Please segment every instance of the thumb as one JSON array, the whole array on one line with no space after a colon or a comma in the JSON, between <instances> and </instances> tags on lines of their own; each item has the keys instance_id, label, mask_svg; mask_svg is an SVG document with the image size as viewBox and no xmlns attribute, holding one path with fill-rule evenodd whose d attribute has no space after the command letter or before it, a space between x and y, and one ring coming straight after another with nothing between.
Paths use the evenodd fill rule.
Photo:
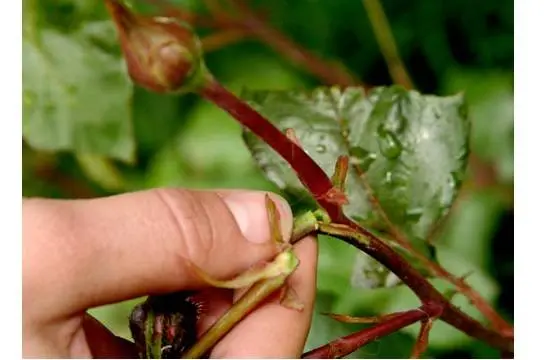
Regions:
<instances>
[{"instance_id":1,"label":"thumb","mask_svg":"<svg viewBox=\"0 0 550 360\"><path fill-rule=\"evenodd\" d=\"M264 192L242 191L197 191L170 189L159 189L89 200L25 200L23 207L24 230L23 263L23 298L33 302L31 309L50 312L56 307L65 311L79 311L95 306L151 294L198 288L206 286L189 265L189 260L215 278L228 278L241 272L258 261L270 259L276 251L270 239ZM280 214L283 237L289 238L292 226L292 215L289 206L282 198L272 194Z\"/></svg>"}]
</instances>

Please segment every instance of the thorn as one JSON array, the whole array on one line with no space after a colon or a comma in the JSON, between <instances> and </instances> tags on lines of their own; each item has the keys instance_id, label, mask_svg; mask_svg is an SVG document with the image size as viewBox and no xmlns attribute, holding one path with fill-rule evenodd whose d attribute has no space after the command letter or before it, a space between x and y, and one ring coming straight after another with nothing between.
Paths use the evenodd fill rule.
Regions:
<instances>
[{"instance_id":1,"label":"thorn","mask_svg":"<svg viewBox=\"0 0 550 360\"><path fill-rule=\"evenodd\" d=\"M335 187L333 187L328 191L320 197L320 198L325 200L336 205L341 206L349 204L349 201L345 193L341 190Z\"/></svg>"},{"instance_id":2,"label":"thorn","mask_svg":"<svg viewBox=\"0 0 550 360\"><path fill-rule=\"evenodd\" d=\"M459 280L463 281L464 282L465 282L467 278L471 276L474 272L473 270L470 270L460 277L459 276Z\"/></svg>"},{"instance_id":3,"label":"thorn","mask_svg":"<svg viewBox=\"0 0 550 360\"><path fill-rule=\"evenodd\" d=\"M448 301L452 301L455 296L459 294L462 294L462 292L455 288L453 288L444 292L443 294ZM466 279L474 273L474 271L472 270L459 277L458 276L458 280L463 282L466 283ZM473 304L471 300L469 300L469 303Z\"/></svg>"},{"instance_id":4,"label":"thorn","mask_svg":"<svg viewBox=\"0 0 550 360\"><path fill-rule=\"evenodd\" d=\"M268 221L270 228L270 233L272 239L275 243L282 251L288 244L284 240L281 232L280 217L279 211L278 211L275 203L266 193L265 197L266 201L266 209L268 217Z\"/></svg>"},{"instance_id":5,"label":"thorn","mask_svg":"<svg viewBox=\"0 0 550 360\"><path fill-rule=\"evenodd\" d=\"M340 207L349 204L349 200L345 192L345 183L348 171L349 165L349 156L342 155L338 157L335 165L335 169L333 174L331 180L334 186L321 197L323 199L336 205Z\"/></svg>"},{"instance_id":6,"label":"thorn","mask_svg":"<svg viewBox=\"0 0 550 360\"><path fill-rule=\"evenodd\" d=\"M411 358L416 359L420 357L424 353L428 346L429 338L429 333L433 325L433 321L430 317L429 319L422 321L420 331L413 349L411 354Z\"/></svg>"},{"instance_id":7,"label":"thorn","mask_svg":"<svg viewBox=\"0 0 550 360\"><path fill-rule=\"evenodd\" d=\"M335 169L333 175L331 179L334 186L343 192L344 192L345 188L345 183L347 176L349 165L349 156L342 155L338 157L335 165Z\"/></svg>"},{"instance_id":8,"label":"thorn","mask_svg":"<svg viewBox=\"0 0 550 360\"><path fill-rule=\"evenodd\" d=\"M443 296L450 302L452 301L457 294L459 294L459 292L458 290L453 288L443 292Z\"/></svg>"},{"instance_id":9,"label":"thorn","mask_svg":"<svg viewBox=\"0 0 550 360\"><path fill-rule=\"evenodd\" d=\"M295 144L301 148L303 148L302 147L298 139L294 130L295 129L289 128L288 128L284 130L284 132L287 138L289 139Z\"/></svg>"},{"instance_id":10,"label":"thorn","mask_svg":"<svg viewBox=\"0 0 550 360\"><path fill-rule=\"evenodd\" d=\"M305 305L300 301L297 293L292 287L287 284L283 288L281 293L281 297L280 304L286 308L298 311L303 311Z\"/></svg>"},{"instance_id":11,"label":"thorn","mask_svg":"<svg viewBox=\"0 0 550 360\"><path fill-rule=\"evenodd\" d=\"M337 321L345 323L356 324L376 324L385 321L394 317L401 314L401 312L396 312L398 313L394 313L386 315L367 317L356 317L342 314L320 313L323 315L328 316Z\"/></svg>"}]
</instances>

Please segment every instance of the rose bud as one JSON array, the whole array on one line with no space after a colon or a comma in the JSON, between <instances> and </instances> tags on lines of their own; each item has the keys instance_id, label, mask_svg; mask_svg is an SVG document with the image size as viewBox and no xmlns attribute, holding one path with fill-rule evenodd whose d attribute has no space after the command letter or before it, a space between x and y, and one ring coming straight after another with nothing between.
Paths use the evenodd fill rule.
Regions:
<instances>
[{"instance_id":1,"label":"rose bud","mask_svg":"<svg viewBox=\"0 0 550 360\"><path fill-rule=\"evenodd\" d=\"M127 8L116 0L104 0L115 23L119 36L122 51L126 62L128 74L135 84L155 92L166 93L177 93L194 90L205 82L209 75L202 58L202 51L199 39L189 27L175 19L160 17L149 17L133 13Z\"/></svg>"}]
</instances>

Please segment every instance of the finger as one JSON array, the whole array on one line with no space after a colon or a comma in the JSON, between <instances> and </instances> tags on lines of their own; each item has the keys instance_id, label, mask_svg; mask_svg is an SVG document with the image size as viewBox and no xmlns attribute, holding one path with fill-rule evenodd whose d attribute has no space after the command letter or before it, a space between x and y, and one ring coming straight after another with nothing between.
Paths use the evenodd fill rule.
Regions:
<instances>
[{"instance_id":1,"label":"finger","mask_svg":"<svg viewBox=\"0 0 550 360\"><path fill-rule=\"evenodd\" d=\"M216 358L247 358L260 356L267 358L299 358L302 353L311 323L316 287L317 242L313 237L308 237L300 242L296 247L297 254L300 259L299 267L289 279L289 285L296 291L298 298L304 305L303 311L298 311L281 306L277 298L263 305L251 313L240 323L214 348L212 356Z\"/></svg>"},{"instance_id":2,"label":"finger","mask_svg":"<svg viewBox=\"0 0 550 360\"><path fill-rule=\"evenodd\" d=\"M61 201L57 200L26 200L23 206L24 225L23 270L23 305L26 311L34 311L37 317L45 314L54 315L59 308L65 311L81 311L90 307L150 294L170 292L188 288L199 288L206 285L189 265L189 260L213 277L223 279L237 274L258 261L271 258L277 251L270 241L269 228L265 206L265 193L246 191L224 191L220 194L210 191L193 191L170 189L161 189L90 200ZM271 195L276 201L281 217L282 232L288 240L292 225L291 210L286 202L276 195Z\"/></svg>"}]
</instances>

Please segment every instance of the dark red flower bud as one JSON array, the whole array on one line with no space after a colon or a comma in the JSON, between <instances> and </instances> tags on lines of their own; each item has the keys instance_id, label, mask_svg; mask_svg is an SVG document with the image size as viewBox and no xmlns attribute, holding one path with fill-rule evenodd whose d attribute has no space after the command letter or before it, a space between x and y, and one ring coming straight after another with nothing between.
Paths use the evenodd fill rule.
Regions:
<instances>
[{"instance_id":1,"label":"dark red flower bud","mask_svg":"<svg viewBox=\"0 0 550 360\"><path fill-rule=\"evenodd\" d=\"M116 0L104 0L117 28L122 51L126 61L128 74L135 83L140 86L156 92L165 93L191 91L202 85L207 80L209 75L202 58L202 51L199 39L189 27L175 19L160 17L148 17L133 13L127 8Z\"/></svg>"}]
</instances>

